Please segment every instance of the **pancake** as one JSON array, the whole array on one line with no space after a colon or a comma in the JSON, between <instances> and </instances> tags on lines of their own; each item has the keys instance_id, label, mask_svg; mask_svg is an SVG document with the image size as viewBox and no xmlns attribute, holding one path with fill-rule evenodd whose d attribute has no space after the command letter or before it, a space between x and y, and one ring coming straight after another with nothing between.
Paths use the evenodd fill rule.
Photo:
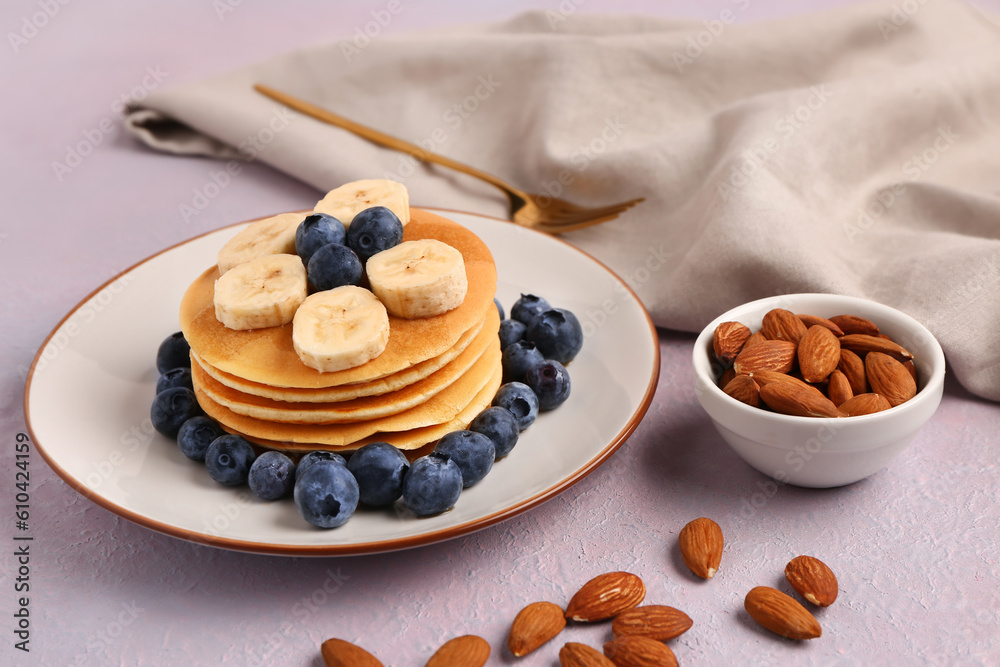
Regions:
<instances>
[{"instance_id":1,"label":"pancake","mask_svg":"<svg viewBox=\"0 0 1000 667\"><path fill-rule=\"evenodd\" d=\"M496 309L492 309L492 314L487 315L487 323L472 343L452 361L434 373L414 383L407 385L396 391L337 402L299 402L277 401L240 392L215 381L197 362L192 365L193 380L200 390L215 402L238 414L262 420L286 423L319 424L347 423L369 420L396 414L424 403L456 381L472 368L476 361L491 349L497 347L499 319Z\"/></svg>"},{"instance_id":2,"label":"pancake","mask_svg":"<svg viewBox=\"0 0 1000 667\"><path fill-rule=\"evenodd\" d=\"M246 380L215 368L205 362L192 351L192 359L214 380L241 393L279 401L298 402L339 402L397 391L434 373L452 361L478 339L485 323L491 320L488 310L487 318L477 326L462 335L458 342L443 354L382 378L368 382L361 382L326 388L310 389L287 387L275 387Z\"/></svg>"},{"instance_id":3,"label":"pancake","mask_svg":"<svg viewBox=\"0 0 1000 667\"><path fill-rule=\"evenodd\" d=\"M444 424L455 419L485 387L493 383L494 377L501 374L499 339L497 339L466 373L424 403L394 415L365 421L342 424L288 424L266 421L238 414L214 401L196 383L195 392L199 403L207 415L228 429L250 437L280 442L315 443L345 447L379 432L397 432Z\"/></svg>"},{"instance_id":4,"label":"pancake","mask_svg":"<svg viewBox=\"0 0 1000 667\"><path fill-rule=\"evenodd\" d=\"M453 221L413 208L410 222L404 229L404 240L434 238L454 247L463 254L469 287L463 304L439 316L412 320L390 317L390 337L385 350L376 358L358 367L334 372L321 372L304 365L292 347L292 324L247 331L236 331L226 328L216 319L213 301L214 282L219 276L217 267L210 268L195 280L184 295L180 310L181 329L194 352L208 365L236 377L270 386L298 388L323 388L376 380L397 373L443 354L456 345L463 335L486 318L487 308L492 308L496 287L496 267L488 248L476 235Z\"/></svg>"},{"instance_id":5,"label":"pancake","mask_svg":"<svg viewBox=\"0 0 1000 667\"><path fill-rule=\"evenodd\" d=\"M411 461L418 455L427 454L433 443L450 432L466 429L479 413L490 406L502 381L502 369L498 368L488 383L454 419L446 423L396 432L377 432L367 437L345 446L337 446L309 443L283 442L258 438L240 433L249 441L266 449L274 449L295 455L317 450L347 452L352 451L372 442L386 442L404 451Z\"/></svg>"}]
</instances>

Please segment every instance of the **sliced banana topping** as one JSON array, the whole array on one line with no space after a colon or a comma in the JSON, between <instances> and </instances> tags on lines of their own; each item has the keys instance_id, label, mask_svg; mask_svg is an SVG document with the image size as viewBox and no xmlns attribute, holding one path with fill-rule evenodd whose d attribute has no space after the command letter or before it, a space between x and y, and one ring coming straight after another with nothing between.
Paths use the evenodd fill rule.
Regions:
<instances>
[{"instance_id":1,"label":"sliced banana topping","mask_svg":"<svg viewBox=\"0 0 1000 667\"><path fill-rule=\"evenodd\" d=\"M365 265L372 290L391 315L402 318L413 319L440 315L460 305L464 300L468 288L468 284L463 257L458 250L440 241L431 238L404 242L392 248L373 255Z\"/></svg>"},{"instance_id":2,"label":"sliced banana topping","mask_svg":"<svg viewBox=\"0 0 1000 667\"><path fill-rule=\"evenodd\" d=\"M269 254L240 264L224 274L215 282L214 301L216 318L226 327L236 330L245 330L279 326L291 322L298 308L307 297L307 280L305 268L298 256L287 254Z\"/></svg>"},{"instance_id":3,"label":"sliced banana topping","mask_svg":"<svg viewBox=\"0 0 1000 667\"><path fill-rule=\"evenodd\" d=\"M356 286L343 286L309 295L294 315L292 335L293 346L301 361L307 366L323 372L337 371L360 366L381 354L389 341L390 326L386 309L370 291Z\"/></svg>"},{"instance_id":4,"label":"sliced banana topping","mask_svg":"<svg viewBox=\"0 0 1000 667\"><path fill-rule=\"evenodd\" d=\"M252 223L226 243L218 254L217 261L221 275L224 274L234 267L259 257L275 254L295 254L295 231L306 215L299 213L284 213Z\"/></svg>"},{"instance_id":5,"label":"sliced banana topping","mask_svg":"<svg viewBox=\"0 0 1000 667\"><path fill-rule=\"evenodd\" d=\"M409 222L409 200L407 188L400 183L385 179L369 179L350 182L332 190L316 204L315 211L328 214L336 218L348 227L356 214L365 209L375 206L383 206L391 210L400 220L404 226Z\"/></svg>"}]
</instances>

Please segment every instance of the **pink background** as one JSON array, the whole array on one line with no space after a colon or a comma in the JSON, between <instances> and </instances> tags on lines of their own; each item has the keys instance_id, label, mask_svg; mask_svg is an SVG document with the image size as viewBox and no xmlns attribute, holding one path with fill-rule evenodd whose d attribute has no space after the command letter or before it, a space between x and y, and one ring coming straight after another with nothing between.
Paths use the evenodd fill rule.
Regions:
<instances>
[{"instance_id":1,"label":"pink background","mask_svg":"<svg viewBox=\"0 0 1000 667\"><path fill-rule=\"evenodd\" d=\"M259 3L239 1L149 3L5 1L0 17L6 43L0 61L4 85L2 174L5 214L0 222L0 269L9 291L3 302L3 493L5 546L0 557L1 663L38 665L237 664L322 665L318 645L331 635L357 642L391 665L421 665L447 638L477 633L493 645L491 664L554 665L562 642L578 641L598 646L610 637L609 625L574 626L530 658L516 661L504 648L509 623L524 604L545 598L563 606L585 580L609 570L629 570L647 581L647 602L677 606L695 619L691 631L670 643L682 664L1000 665L1000 583L997 427L1000 409L949 383L941 408L904 455L873 477L848 487L822 491L775 487L726 448L695 400L689 359L693 335L661 332L662 371L654 404L634 435L604 466L564 494L526 514L466 537L424 548L374 556L319 559L268 557L222 551L155 534L99 508L70 489L32 453L31 654L14 651L13 458L15 435L25 429L21 403L26 370L42 341L63 315L96 286L161 248L226 224L313 204L318 192L258 163L250 164L188 225L177 212L218 164L155 154L123 135L115 103L155 71L165 85L196 79L316 41L351 35L388 4L384 1ZM818 613L825 636L812 642L787 642L758 628L741 609L744 594L758 584L783 588L783 564L802 552L821 557L839 574L841 594L835 605ZM558 2L404 2L383 34L507 17L525 8L559 9ZM715 579L703 583L686 572L676 547L677 532L698 515L716 518L728 538L722 568ZM563 0L585 12L632 12L712 19L732 2ZM758 1L739 14L750 21L847 4L833 0ZM113 128L81 165L59 178L51 164L101 125ZM59 9L16 53L7 36L44 8ZM449 201L422 201L417 193L414 204L448 207ZM997 0L978 5L1000 10Z\"/></svg>"}]
</instances>

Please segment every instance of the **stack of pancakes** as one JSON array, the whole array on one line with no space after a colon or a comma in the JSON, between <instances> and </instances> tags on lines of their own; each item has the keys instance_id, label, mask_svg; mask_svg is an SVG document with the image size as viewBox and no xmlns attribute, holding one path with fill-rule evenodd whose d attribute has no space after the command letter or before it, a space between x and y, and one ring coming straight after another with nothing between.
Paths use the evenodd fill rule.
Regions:
<instances>
[{"instance_id":1,"label":"stack of pancakes","mask_svg":"<svg viewBox=\"0 0 1000 667\"><path fill-rule=\"evenodd\" d=\"M404 231L404 240L433 238L454 247L463 254L469 287L462 305L439 316L410 320L390 316L390 338L383 354L360 366L336 372L320 372L302 364L292 346L292 324L248 331L229 330L216 319L213 301L214 281L220 276L216 266L202 273L187 290L180 308L181 328L191 348L194 389L203 410L229 432L236 433L263 447L292 452L353 450L370 442L384 441L409 451L435 441L448 432L465 428L479 412L489 406L501 382L498 311L492 302L496 291L496 268L487 246L469 230L440 216L414 209Z\"/></svg>"}]
</instances>

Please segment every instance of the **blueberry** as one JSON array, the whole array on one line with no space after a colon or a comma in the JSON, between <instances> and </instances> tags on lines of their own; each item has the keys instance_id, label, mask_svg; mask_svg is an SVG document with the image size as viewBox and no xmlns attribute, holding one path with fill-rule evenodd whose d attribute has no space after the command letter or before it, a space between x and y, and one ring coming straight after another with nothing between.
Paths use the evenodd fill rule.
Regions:
<instances>
[{"instance_id":1,"label":"blueberry","mask_svg":"<svg viewBox=\"0 0 1000 667\"><path fill-rule=\"evenodd\" d=\"M511 309L510 317L523 323L529 327L536 317L544 311L550 309L551 305L543 298L530 294L522 294L520 298L514 303Z\"/></svg>"},{"instance_id":2,"label":"blueberry","mask_svg":"<svg viewBox=\"0 0 1000 667\"><path fill-rule=\"evenodd\" d=\"M517 420L509 410L500 406L493 406L482 411L469 425L469 430L477 432L487 436L494 442L495 454L496 459L505 457L513 448L517 442L520 430Z\"/></svg>"},{"instance_id":3,"label":"blueberry","mask_svg":"<svg viewBox=\"0 0 1000 667\"><path fill-rule=\"evenodd\" d=\"M327 290L346 285L359 285L363 274L363 266L361 261L354 251L343 245L331 243L321 247L313 254L307 265L307 274L308 282L318 291Z\"/></svg>"},{"instance_id":4,"label":"blueberry","mask_svg":"<svg viewBox=\"0 0 1000 667\"><path fill-rule=\"evenodd\" d=\"M438 514L454 507L461 493L463 482L462 472L457 464L452 460L431 454L416 459L411 465L403 481L402 496L403 504L418 516L428 516Z\"/></svg>"},{"instance_id":5,"label":"blueberry","mask_svg":"<svg viewBox=\"0 0 1000 667\"><path fill-rule=\"evenodd\" d=\"M406 456L396 448L386 442L372 442L358 449L348 460L347 468L356 478L360 491L360 502L373 507L390 506L401 496L403 479L409 466Z\"/></svg>"},{"instance_id":6,"label":"blueberry","mask_svg":"<svg viewBox=\"0 0 1000 667\"><path fill-rule=\"evenodd\" d=\"M191 363L190 358L190 347L184 337L182 332L177 332L163 340L158 349L156 359L156 366L158 371L162 374L174 368L185 367L189 368Z\"/></svg>"},{"instance_id":7,"label":"blueberry","mask_svg":"<svg viewBox=\"0 0 1000 667\"><path fill-rule=\"evenodd\" d=\"M508 345L503 351L501 360L504 382L522 381L524 374L528 369L546 359L531 341L521 340Z\"/></svg>"},{"instance_id":8,"label":"blueberry","mask_svg":"<svg viewBox=\"0 0 1000 667\"><path fill-rule=\"evenodd\" d=\"M356 509L359 501L359 487L355 478L345 466L333 461L323 461L309 467L296 481L293 492L294 501L304 519L312 525L322 528L335 528L345 523L352 515Z\"/></svg>"},{"instance_id":9,"label":"blueberry","mask_svg":"<svg viewBox=\"0 0 1000 667\"><path fill-rule=\"evenodd\" d=\"M575 315L568 310L555 308L547 310L540 314L532 325L528 327L526 338L534 343L546 359L553 359L563 364L569 363L581 349L583 342L583 334L581 325Z\"/></svg>"},{"instance_id":10,"label":"blueberry","mask_svg":"<svg viewBox=\"0 0 1000 667\"><path fill-rule=\"evenodd\" d=\"M247 482L249 471L256 455L252 446L242 436L228 434L216 438L210 445L205 455L205 464L211 478L218 483L228 486L238 486Z\"/></svg>"},{"instance_id":11,"label":"blueberry","mask_svg":"<svg viewBox=\"0 0 1000 667\"><path fill-rule=\"evenodd\" d=\"M323 451L313 451L303 456L298 463L296 471L296 480L298 480L307 469L319 461L332 461L346 466L346 459L342 456L333 452Z\"/></svg>"},{"instance_id":12,"label":"blueberry","mask_svg":"<svg viewBox=\"0 0 1000 667\"><path fill-rule=\"evenodd\" d=\"M553 409L560 405L569 397L571 388L570 376L562 364L554 360L545 360L528 369L524 377L524 383L528 385L537 396L540 410L545 411Z\"/></svg>"},{"instance_id":13,"label":"blueberry","mask_svg":"<svg viewBox=\"0 0 1000 667\"><path fill-rule=\"evenodd\" d=\"M346 228L339 219L324 213L315 213L306 217L296 230L295 237L295 250L304 264L308 264L309 260L318 249L331 243L344 245L346 238Z\"/></svg>"},{"instance_id":14,"label":"blueberry","mask_svg":"<svg viewBox=\"0 0 1000 667\"><path fill-rule=\"evenodd\" d=\"M393 247L401 242L403 237L403 225L397 216L388 208L380 206L376 206L364 210L355 215L347 231L347 245L355 251L363 263L374 254Z\"/></svg>"},{"instance_id":15,"label":"blueberry","mask_svg":"<svg viewBox=\"0 0 1000 667\"><path fill-rule=\"evenodd\" d=\"M494 298L494 303L498 311L499 316L501 320L505 320L505 314L504 309L498 298Z\"/></svg>"},{"instance_id":16,"label":"blueberry","mask_svg":"<svg viewBox=\"0 0 1000 667\"><path fill-rule=\"evenodd\" d=\"M151 406L150 418L155 429L167 437L174 438L185 421L200 414L201 410L193 391L184 387L174 387L157 394Z\"/></svg>"},{"instance_id":17,"label":"blueberry","mask_svg":"<svg viewBox=\"0 0 1000 667\"><path fill-rule=\"evenodd\" d=\"M189 459L200 462L204 462L207 449L215 439L226 433L213 419L203 415L199 415L191 418L184 422L177 433L177 440L180 451Z\"/></svg>"},{"instance_id":18,"label":"blueberry","mask_svg":"<svg viewBox=\"0 0 1000 667\"><path fill-rule=\"evenodd\" d=\"M193 390L193 384L190 367L178 367L169 370L159 376L156 385L156 393L158 394L167 389L174 387L184 387Z\"/></svg>"},{"instance_id":19,"label":"blueberry","mask_svg":"<svg viewBox=\"0 0 1000 667\"><path fill-rule=\"evenodd\" d=\"M500 322L499 334L501 350L506 349L510 344L523 339L527 329L526 325L518 320L510 319L505 319Z\"/></svg>"},{"instance_id":20,"label":"blueberry","mask_svg":"<svg viewBox=\"0 0 1000 667\"><path fill-rule=\"evenodd\" d=\"M248 481L250 489L259 497L264 500L277 500L288 496L292 491L295 481L295 465L290 458L281 452L273 451L268 451L255 459L249 470Z\"/></svg>"},{"instance_id":21,"label":"blueberry","mask_svg":"<svg viewBox=\"0 0 1000 667\"><path fill-rule=\"evenodd\" d=\"M509 382L501 386L493 400L492 405L506 408L512 413L517 421L519 430L523 431L534 422L537 417L539 409L538 399L530 387L520 382Z\"/></svg>"},{"instance_id":22,"label":"blueberry","mask_svg":"<svg viewBox=\"0 0 1000 667\"><path fill-rule=\"evenodd\" d=\"M457 464L462 472L463 482L463 488L470 487L485 478L492 468L496 456L494 443L488 436L471 430L460 430L451 432L442 437L435 446L433 453L451 460Z\"/></svg>"}]
</instances>

